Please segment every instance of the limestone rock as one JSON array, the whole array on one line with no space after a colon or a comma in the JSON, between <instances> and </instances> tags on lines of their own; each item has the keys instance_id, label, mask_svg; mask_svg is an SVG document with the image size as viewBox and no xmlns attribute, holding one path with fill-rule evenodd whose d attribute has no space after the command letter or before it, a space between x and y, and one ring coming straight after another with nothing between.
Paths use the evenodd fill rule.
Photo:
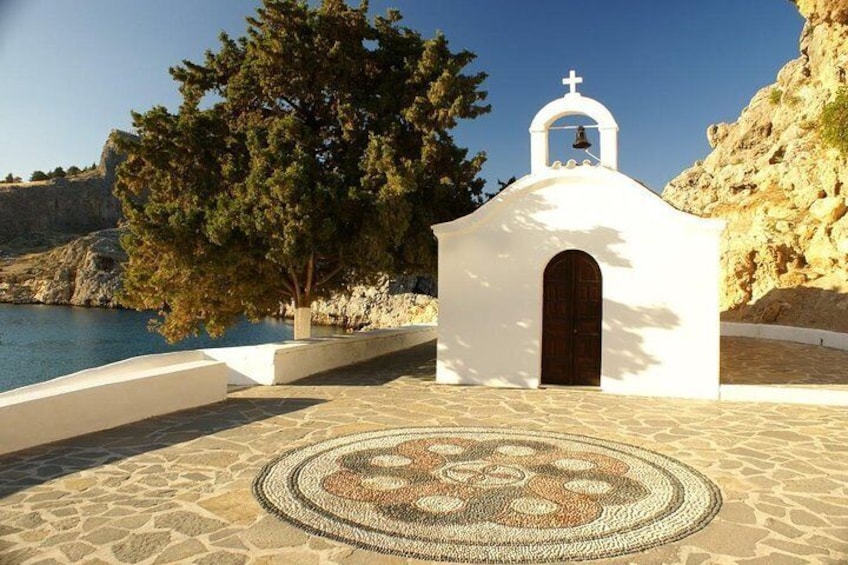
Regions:
<instances>
[{"instance_id":1,"label":"limestone rock","mask_svg":"<svg viewBox=\"0 0 848 565\"><path fill-rule=\"evenodd\" d=\"M0 302L58 304L83 306L119 307L116 296L121 286L122 263L126 260L126 255L119 243L120 229L109 229L86 235L49 251L4 259L0 264Z\"/></svg>"},{"instance_id":2,"label":"limestone rock","mask_svg":"<svg viewBox=\"0 0 848 565\"><path fill-rule=\"evenodd\" d=\"M724 319L811 326L848 332L848 219L848 159L824 145L818 137L817 122L823 107L848 80L848 4L843 0L797 0L798 9L807 20L800 41L801 56L782 67L775 83L758 91L735 123L711 125L706 134L713 151L705 158L667 184L662 196L674 206L700 216L725 218L728 223L721 249L723 285L721 304Z\"/></svg>"},{"instance_id":3,"label":"limestone rock","mask_svg":"<svg viewBox=\"0 0 848 565\"><path fill-rule=\"evenodd\" d=\"M816 200L811 206L809 210L812 216L820 220L823 225L829 225L833 224L843 216L845 215L846 209L845 199L840 196L828 197Z\"/></svg>"},{"instance_id":4,"label":"limestone rock","mask_svg":"<svg viewBox=\"0 0 848 565\"><path fill-rule=\"evenodd\" d=\"M395 327L409 324L428 323L436 322L438 315L438 302L434 295L436 291L435 283L431 278L420 276L409 276L395 278L383 277L375 286L363 285L355 286L345 292L338 293L325 300L318 300L313 304L312 313L313 323L325 325L337 325L356 330ZM283 315L290 317L294 314L291 306L285 306L282 310Z\"/></svg>"},{"instance_id":5,"label":"limestone rock","mask_svg":"<svg viewBox=\"0 0 848 565\"><path fill-rule=\"evenodd\" d=\"M826 22L827 23L839 23L848 24L848 5L842 0L797 0L795 2L803 16L812 23Z\"/></svg>"}]
</instances>

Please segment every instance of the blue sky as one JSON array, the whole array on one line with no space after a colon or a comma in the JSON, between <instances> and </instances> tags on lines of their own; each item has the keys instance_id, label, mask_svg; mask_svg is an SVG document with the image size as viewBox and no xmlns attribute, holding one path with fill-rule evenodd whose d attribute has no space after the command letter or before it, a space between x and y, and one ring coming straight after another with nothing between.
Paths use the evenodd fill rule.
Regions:
<instances>
[{"instance_id":1,"label":"blue sky","mask_svg":"<svg viewBox=\"0 0 848 565\"><path fill-rule=\"evenodd\" d=\"M469 49L479 56L472 69L485 71L492 113L460 127L455 138L473 151L487 151L488 161L482 172L492 190L497 181L529 172L529 124L538 108L566 91L560 81L573 67L585 80L579 91L606 104L620 124L620 169L660 192L668 181L709 152L704 130L712 123L734 120L756 91L773 82L781 66L798 55L798 40L803 22L795 7L787 0L712 0L708 2L672 0L371 0L372 12L383 13L388 6L401 9L406 24L428 37L442 29L454 49ZM143 111L159 103L175 109L180 97L166 69L184 59L200 60L205 49L217 47L217 35L222 29L237 37L245 32L244 16L252 14L258 2L251 0L0 0L0 177L10 172L26 178L36 169L87 165L99 160L100 149L110 129L131 127L130 110ZM580 157L566 152L572 139L554 139L564 149L553 158Z\"/></svg>"}]
</instances>

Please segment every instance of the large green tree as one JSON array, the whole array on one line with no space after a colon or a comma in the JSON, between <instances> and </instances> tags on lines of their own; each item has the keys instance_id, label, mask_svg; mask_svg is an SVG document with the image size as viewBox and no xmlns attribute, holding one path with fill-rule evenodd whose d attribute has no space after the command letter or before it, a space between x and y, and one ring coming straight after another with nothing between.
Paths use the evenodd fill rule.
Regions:
<instances>
[{"instance_id":1,"label":"large green tree","mask_svg":"<svg viewBox=\"0 0 848 565\"><path fill-rule=\"evenodd\" d=\"M477 175L485 157L457 146L450 133L460 119L471 119L490 111L480 87L486 74L464 72L476 55L467 51L453 52L441 33L430 40L403 26L397 10L371 19L366 1L354 8L339 0L325 0L315 9L303 0L266 0L255 16L248 19L247 36L235 40L222 33L218 52L207 52L204 63L186 61L170 70L184 99L176 114L161 106L133 116L139 139L126 147L130 157L120 170L116 191L122 203L128 231L123 243L129 254L124 280L124 304L141 309L159 309L157 329L171 341L204 330L216 336L244 315L254 320L276 310L282 300L296 305L295 338L307 337L312 300L346 284L366 280L376 273L433 270L436 247L429 226L470 212L479 203L483 182Z\"/></svg>"}]
</instances>

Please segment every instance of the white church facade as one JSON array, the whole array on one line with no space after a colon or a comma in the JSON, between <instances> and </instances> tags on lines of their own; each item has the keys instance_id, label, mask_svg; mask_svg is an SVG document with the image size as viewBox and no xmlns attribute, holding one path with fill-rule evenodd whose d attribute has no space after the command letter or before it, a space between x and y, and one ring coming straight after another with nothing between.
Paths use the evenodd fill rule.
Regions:
<instances>
[{"instance_id":1,"label":"white church facade","mask_svg":"<svg viewBox=\"0 0 848 565\"><path fill-rule=\"evenodd\" d=\"M593 386L614 393L701 398L719 398L719 241L724 221L700 218L677 210L638 182L618 171L618 125L604 105L575 91L580 79L572 72L568 81L570 92L542 108L531 123L531 171L474 212L457 220L433 226L439 245L439 329L437 363L437 383L535 388L546 385ZM596 122L600 140L599 163L549 162L549 132L555 122L567 116L586 116Z\"/></svg>"}]
</instances>

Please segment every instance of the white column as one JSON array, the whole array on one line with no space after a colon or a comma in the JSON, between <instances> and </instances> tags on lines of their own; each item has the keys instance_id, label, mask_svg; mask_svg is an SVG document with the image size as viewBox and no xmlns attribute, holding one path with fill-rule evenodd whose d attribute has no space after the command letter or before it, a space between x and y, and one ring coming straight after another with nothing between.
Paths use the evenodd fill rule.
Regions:
<instances>
[{"instance_id":1,"label":"white column","mask_svg":"<svg viewBox=\"0 0 848 565\"><path fill-rule=\"evenodd\" d=\"M549 152L548 130L537 131L530 129L531 143L531 174L541 173L548 166Z\"/></svg>"},{"instance_id":2,"label":"white column","mask_svg":"<svg viewBox=\"0 0 848 565\"><path fill-rule=\"evenodd\" d=\"M613 170L618 170L618 147L617 143L618 131L618 127L609 126L605 127L599 127L600 141L600 153L599 158L602 165Z\"/></svg>"}]
</instances>

